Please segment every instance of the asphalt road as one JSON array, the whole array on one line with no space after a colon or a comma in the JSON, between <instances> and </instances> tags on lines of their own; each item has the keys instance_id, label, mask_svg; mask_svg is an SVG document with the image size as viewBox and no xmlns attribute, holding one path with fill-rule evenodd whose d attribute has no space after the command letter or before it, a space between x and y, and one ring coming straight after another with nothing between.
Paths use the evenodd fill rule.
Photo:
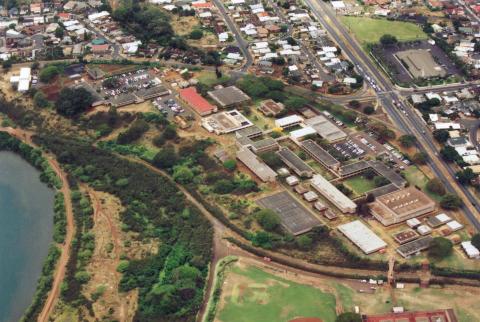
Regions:
<instances>
[{"instance_id":1,"label":"asphalt road","mask_svg":"<svg viewBox=\"0 0 480 322\"><path fill-rule=\"evenodd\" d=\"M254 60L252 55L248 49L248 42L244 40L239 29L238 29L236 24L232 20L228 14L221 0L213 0L213 2L218 9L224 20L228 26L234 37L242 53L246 60L246 62L239 71L241 72L236 74L241 74L246 72L251 65L253 64Z\"/></svg>"},{"instance_id":2,"label":"asphalt road","mask_svg":"<svg viewBox=\"0 0 480 322\"><path fill-rule=\"evenodd\" d=\"M305 0L306 4L311 8L313 13L330 35L341 48L343 53L352 61L357 68L360 66L365 73L374 80L382 93L377 93L379 100L396 125L404 132L411 134L417 137L419 150L427 153L430 157L429 164L435 174L444 184L448 191L458 193L466 203L463 209L464 213L469 220L476 229L480 231L480 226L477 200L469 190L455 181L455 170L448 164L438 157L437 148L429 131L426 125L398 93L396 88L390 81L378 68L362 49L354 38L349 33L343 25L338 21L336 16L329 4L319 0ZM398 106L406 111L406 116L393 103L397 102ZM437 87L438 90L442 90L442 87Z\"/></svg>"}]
</instances>

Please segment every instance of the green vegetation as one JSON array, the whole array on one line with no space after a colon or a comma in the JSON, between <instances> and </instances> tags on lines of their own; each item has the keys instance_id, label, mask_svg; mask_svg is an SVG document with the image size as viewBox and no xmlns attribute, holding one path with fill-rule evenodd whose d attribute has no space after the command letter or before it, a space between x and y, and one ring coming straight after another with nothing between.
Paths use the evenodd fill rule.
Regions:
<instances>
[{"instance_id":1,"label":"green vegetation","mask_svg":"<svg viewBox=\"0 0 480 322\"><path fill-rule=\"evenodd\" d=\"M325 321L334 321L336 316L335 311L335 297L331 294L325 293L313 287L292 282L267 273L255 267L249 267L244 270L235 266L229 274L233 275L232 280L228 283L234 283L232 292L228 296L224 295L226 302L225 306L218 312L218 318L223 321L236 322L269 321L287 321L296 317L301 316L319 317ZM234 278L236 276L242 277L238 283ZM248 280L243 282L244 278Z\"/></svg>"},{"instance_id":2,"label":"green vegetation","mask_svg":"<svg viewBox=\"0 0 480 322\"><path fill-rule=\"evenodd\" d=\"M443 130L443 129L441 130L434 130L433 132L433 136L438 142L443 144L444 143L449 139L450 135L448 130Z\"/></svg>"},{"instance_id":3,"label":"green vegetation","mask_svg":"<svg viewBox=\"0 0 480 322\"><path fill-rule=\"evenodd\" d=\"M81 292L82 285L89 281L90 277L86 269L86 267L93 253L95 246L95 240L94 236L90 231L93 227L93 209L89 198L87 195L80 192L73 181L71 196L75 223L75 235L72 243L70 256L66 268L65 278L61 286L61 295L65 302L72 303L73 305L89 303L87 299Z\"/></svg>"},{"instance_id":4,"label":"green vegetation","mask_svg":"<svg viewBox=\"0 0 480 322\"><path fill-rule=\"evenodd\" d=\"M406 41L427 39L427 35L423 31L421 27L413 23L396 21L392 21L384 19L377 19L364 17L342 16L341 20L347 27L347 28L353 32L358 40L363 44L379 43L382 36L388 31L388 33L399 41Z\"/></svg>"},{"instance_id":5,"label":"green vegetation","mask_svg":"<svg viewBox=\"0 0 480 322\"><path fill-rule=\"evenodd\" d=\"M58 113L64 116L69 117L73 117L87 110L91 106L94 101L94 99L91 93L82 87L78 88L74 88L64 87L60 92L57 100L55 104L56 109Z\"/></svg>"},{"instance_id":6,"label":"green vegetation","mask_svg":"<svg viewBox=\"0 0 480 322\"><path fill-rule=\"evenodd\" d=\"M335 322L362 322L362 318L361 315L351 312L341 313L336 319Z\"/></svg>"},{"instance_id":7,"label":"green vegetation","mask_svg":"<svg viewBox=\"0 0 480 322\"><path fill-rule=\"evenodd\" d=\"M66 224L67 226L65 208L64 197L63 193L59 192L55 194L54 205L54 215L53 222L54 220L53 235L53 240L57 243L63 243L65 238L66 232Z\"/></svg>"},{"instance_id":8,"label":"green vegetation","mask_svg":"<svg viewBox=\"0 0 480 322\"><path fill-rule=\"evenodd\" d=\"M448 239L441 237L435 237L432 241L432 242L428 251L428 255L436 259L442 259L447 257L452 254L453 249L453 245L451 241Z\"/></svg>"},{"instance_id":9,"label":"green vegetation","mask_svg":"<svg viewBox=\"0 0 480 322\"><path fill-rule=\"evenodd\" d=\"M480 234L478 233L477 233L472 237L471 241L472 245L476 247L478 249L480 249Z\"/></svg>"},{"instance_id":10,"label":"green vegetation","mask_svg":"<svg viewBox=\"0 0 480 322\"><path fill-rule=\"evenodd\" d=\"M261 209L255 213L255 216L257 220L260 225L263 228L268 231L274 231L279 228L280 224L280 219L278 215L272 210L268 209Z\"/></svg>"},{"instance_id":11,"label":"green vegetation","mask_svg":"<svg viewBox=\"0 0 480 322\"><path fill-rule=\"evenodd\" d=\"M53 280L53 276L56 264L61 254L60 249L53 245L49 249L47 257L43 265L41 275L38 280L36 290L33 298L32 303L27 309L22 317L20 321L23 322L35 321L40 313L47 298L48 293L51 288Z\"/></svg>"},{"instance_id":12,"label":"green vegetation","mask_svg":"<svg viewBox=\"0 0 480 322\"><path fill-rule=\"evenodd\" d=\"M430 192L435 194L441 196L445 195L446 191L444 186L440 179L436 178L432 178L434 179L429 180L427 184L426 185L426 189Z\"/></svg>"},{"instance_id":13,"label":"green vegetation","mask_svg":"<svg viewBox=\"0 0 480 322\"><path fill-rule=\"evenodd\" d=\"M361 195L367 192L376 188L375 183L371 180L368 179L364 176L359 175L359 176L350 177L344 181L344 184L351 188L356 195Z\"/></svg>"},{"instance_id":14,"label":"green vegetation","mask_svg":"<svg viewBox=\"0 0 480 322\"><path fill-rule=\"evenodd\" d=\"M440 201L440 205L443 209L450 210L455 210L461 207L462 207L463 203L461 199L461 198L454 194L448 193L442 197Z\"/></svg>"},{"instance_id":15,"label":"green vegetation","mask_svg":"<svg viewBox=\"0 0 480 322\"><path fill-rule=\"evenodd\" d=\"M217 264L215 268L215 281L214 286L211 293L211 296L208 301L207 306L206 313L204 317L204 322L213 322L215 318L217 307L218 302L220 299L222 292L222 288L225 278L225 274L226 268L238 260L238 258L233 256L228 256L221 259Z\"/></svg>"},{"instance_id":16,"label":"green vegetation","mask_svg":"<svg viewBox=\"0 0 480 322\"><path fill-rule=\"evenodd\" d=\"M44 83L49 83L53 80L59 75L61 71L59 67L55 65L48 65L40 71L39 76L40 81Z\"/></svg>"},{"instance_id":17,"label":"green vegetation","mask_svg":"<svg viewBox=\"0 0 480 322\"><path fill-rule=\"evenodd\" d=\"M415 136L406 134L407 135L403 135L398 139L401 145L404 147L408 148L414 146L417 141L416 137Z\"/></svg>"},{"instance_id":18,"label":"green vegetation","mask_svg":"<svg viewBox=\"0 0 480 322\"><path fill-rule=\"evenodd\" d=\"M112 17L116 20L130 33L142 40L142 43L147 44L151 42L154 42L160 45L166 45L172 42L175 35L169 21L169 17L158 7L151 5L141 5L137 2L131 1L122 1L122 5L112 12Z\"/></svg>"},{"instance_id":19,"label":"green vegetation","mask_svg":"<svg viewBox=\"0 0 480 322\"><path fill-rule=\"evenodd\" d=\"M122 144L122 145L131 143L141 138L144 133L148 131L149 127L149 125L145 120L141 119L136 119L126 131L122 132L118 135L117 142L117 143Z\"/></svg>"},{"instance_id":20,"label":"green vegetation","mask_svg":"<svg viewBox=\"0 0 480 322\"><path fill-rule=\"evenodd\" d=\"M187 202L184 197L170 180L153 172L142 165L119 157L112 153L92 146L87 142L64 138L59 135L43 134L34 139L57 156L59 160L74 178L86 183L96 190L107 192L119 198L125 208L120 215L124 230L135 232L139 241L157 237L160 241L160 246L157 252L142 259L124 258L129 263L122 268L124 272L119 287L121 291L127 291L137 288L139 292L138 307L135 320L142 321L177 322L194 320L202 301L204 286L210 260L213 234L209 222L202 216L197 208ZM62 289L62 296L70 298L75 302L82 301L75 289L89 278L82 268L82 262L88 257L94 237L88 231L91 219L89 203L84 196L71 196L75 199L76 219L82 225L74 245L79 244L77 256L69 262L69 269L66 278L66 282ZM113 184L123 179L126 185Z\"/></svg>"},{"instance_id":21,"label":"green vegetation","mask_svg":"<svg viewBox=\"0 0 480 322\"><path fill-rule=\"evenodd\" d=\"M50 103L45 96L42 91L37 91L34 96L33 98L34 106L38 108L46 108L50 106Z\"/></svg>"}]
</instances>

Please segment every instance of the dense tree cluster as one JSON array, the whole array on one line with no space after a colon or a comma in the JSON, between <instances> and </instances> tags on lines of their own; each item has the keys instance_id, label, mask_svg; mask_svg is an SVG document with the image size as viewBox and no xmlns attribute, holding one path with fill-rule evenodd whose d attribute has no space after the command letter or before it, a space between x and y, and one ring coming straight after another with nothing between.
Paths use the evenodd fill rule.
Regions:
<instances>
[{"instance_id":1,"label":"dense tree cluster","mask_svg":"<svg viewBox=\"0 0 480 322\"><path fill-rule=\"evenodd\" d=\"M140 260L132 259L122 266L123 275L120 285L122 291L139 288L138 312L135 321L179 321L186 322L194 321L202 300L204 285L211 253L212 239L212 229L207 220L199 213L198 209L189 204L175 186L166 178L155 174L140 164L130 162L111 153L94 147L86 143L51 135L45 134L34 139L56 155L61 163L78 179L89 184L97 190L108 192L118 197L126 208L120 215L125 229L138 232L140 239L154 237L160 239L160 248L156 254ZM83 273L72 277L81 283L88 277ZM114 184L123 179L122 184Z\"/></svg>"},{"instance_id":2,"label":"dense tree cluster","mask_svg":"<svg viewBox=\"0 0 480 322\"><path fill-rule=\"evenodd\" d=\"M64 87L60 92L57 100L55 104L56 109L58 113L64 116L69 117L73 117L87 110L91 106L94 101L92 94L87 90L82 87L78 88L74 88Z\"/></svg>"},{"instance_id":3,"label":"dense tree cluster","mask_svg":"<svg viewBox=\"0 0 480 322\"><path fill-rule=\"evenodd\" d=\"M149 127L148 123L145 120L141 119L137 119L137 120L133 122L129 128L126 131L122 132L118 135L117 142L120 144L128 144L133 142L141 138L144 133L148 131Z\"/></svg>"},{"instance_id":4,"label":"dense tree cluster","mask_svg":"<svg viewBox=\"0 0 480 322\"><path fill-rule=\"evenodd\" d=\"M452 242L448 239L441 237L435 237L432 241L432 242L428 251L428 255L434 258L438 259L442 259L448 256L452 253L453 247L453 246Z\"/></svg>"}]
</instances>

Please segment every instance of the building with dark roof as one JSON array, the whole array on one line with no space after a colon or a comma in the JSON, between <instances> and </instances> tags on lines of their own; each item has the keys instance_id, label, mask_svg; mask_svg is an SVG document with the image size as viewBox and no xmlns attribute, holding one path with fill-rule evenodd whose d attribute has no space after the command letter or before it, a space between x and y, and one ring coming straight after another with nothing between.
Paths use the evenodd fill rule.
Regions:
<instances>
[{"instance_id":1,"label":"building with dark roof","mask_svg":"<svg viewBox=\"0 0 480 322\"><path fill-rule=\"evenodd\" d=\"M234 86L230 86L228 87L221 88L211 91L209 91L208 94L220 107L225 108L239 105L244 103L250 101L250 97L238 88Z\"/></svg>"},{"instance_id":2,"label":"building with dark roof","mask_svg":"<svg viewBox=\"0 0 480 322\"><path fill-rule=\"evenodd\" d=\"M321 164L325 167L332 170L337 171L341 165L340 162L331 155L319 145L314 141L309 139L302 142L301 145L304 150L315 160Z\"/></svg>"},{"instance_id":3,"label":"building with dark roof","mask_svg":"<svg viewBox=\"0 0 480 322\"><path fill-rule=\"evenodd\" d=\"M299 157L287 147L283 147L276 153L285 164L290 168L298 175L302 177L312 177L314 173L313 169L307 164Z\"/></svg>"}]
</instances>

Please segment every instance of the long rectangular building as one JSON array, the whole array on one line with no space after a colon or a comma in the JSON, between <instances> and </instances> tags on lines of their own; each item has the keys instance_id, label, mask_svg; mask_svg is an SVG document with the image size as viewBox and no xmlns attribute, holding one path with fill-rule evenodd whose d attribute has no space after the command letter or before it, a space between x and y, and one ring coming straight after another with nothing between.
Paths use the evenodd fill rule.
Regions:
<instances>
[{"instance_id":1,"label":"long rectangular building","mask_svg":"<svg viewBox=\"0 0 480 322\"><path fill-rule=\"evenodd\" d=\"M331 155L313 140L309 139L302 142L301 145L304 150L315 160L321 164L328 169L333 169L331 170L337 171L341 165L340 162Z\"/></svg>"},{"instance_id":2,"label":"long rectangular building","mask_svg":"<svg viewBox=\"0 0 480 322\"><path fill-rule=\"evenodd\" d=\"M274 171L267 165L263 162L259 160L255 154L247 148L242 148L237 152L236 157L248 168L264 182L274 182L276 179L277 173Z\"/></svg>"},{"instance_id":3,"label":"long rectangular building","mask_svg":"<svg viewBox=\"0 0 480 322\"><path fill-rule=\"evenodd\" d=\"M298 175L302 177L312 177L314 172L313 169L292 151L288 147L283 147L276 153L285 164L290 168Z\"/></svg>"},{"instance_id":4,"label":"long rectangular building","mask_svg":"<svg viewBox=\"0 0 480 322\"><path fill-rule=\"evenodd\" d=\"M338 229L351 241L358 247L366 254L370 254L386 247L388 245L370 229L364 224L360 220L356 220L349 223L338 226Z\"/></svg>"},{"instance_id":5,"label":"long rectangular building","mask_svg":"<svg viewBox=\"0 0 480 322\"><path fill-rule=\"evenodd\" d=\"M344 213L355 213L357 205L331 183L322 176L316 173L311 180L311 186L320 193L328 200Z\"/></svg>"}]
</instances>

